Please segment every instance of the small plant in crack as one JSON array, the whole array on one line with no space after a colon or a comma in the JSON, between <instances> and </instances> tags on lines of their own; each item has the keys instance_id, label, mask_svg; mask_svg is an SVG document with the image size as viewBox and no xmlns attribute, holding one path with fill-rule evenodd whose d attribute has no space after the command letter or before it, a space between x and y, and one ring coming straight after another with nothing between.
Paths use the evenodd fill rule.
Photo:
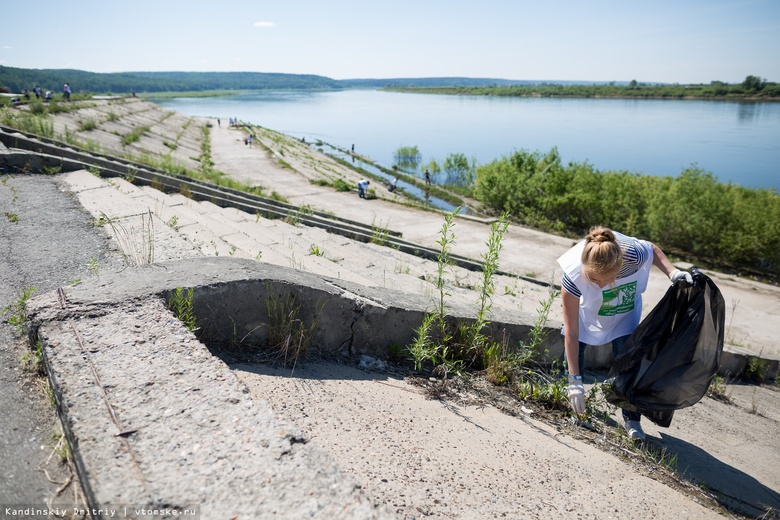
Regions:
<instances>
[{"instance_id":1,"label":"small plant in crack","mask_svg":"<svg viewBox=\"0 0 780 520\"><path fill-rule=\"evenodd\" d=\"M320 305L312 320L307 323L301 315L301 305L293 294L279 294L269 288L266 303L269 330L268 339L268 351L275 362L279 362L285 367L294 369L299 363L304 361L309 350L314 333L317 327L318 319L324 305Z\"/></svg>"},{"instance_id":2,"label":"small plant in crack","mask_svg":"<svg viewBox=\"0 0 780 520\"><path fill-rule=\"evenodd\" d=\"M168 300L168 307L174 314L185 326L189 330L193 332L198 331L196 316L194 312L194 289L192 288L185 290L181 288L177 288L170 293Z\"/></svg>"},{"instance_id":3,"label":"small plant in crack","mask_svg":"<svg viewBox=\"0 0 780 520\"><path fill-rule=\"evenodd\" d=\"M30 288L23 290L16 302L11 303L2 310L2 315L7 316L7 321L12 327L17 335L21 337L24 332L24 328L26 320L26 302L30 299L37 289L34 287L30 287Z\"/></svg>"}]
</instances>

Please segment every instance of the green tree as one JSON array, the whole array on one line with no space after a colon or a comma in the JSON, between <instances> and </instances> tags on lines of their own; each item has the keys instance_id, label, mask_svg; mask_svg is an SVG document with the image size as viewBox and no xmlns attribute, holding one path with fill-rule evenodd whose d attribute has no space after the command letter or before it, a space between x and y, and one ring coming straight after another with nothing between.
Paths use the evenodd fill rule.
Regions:
<instances>
[{"instance_id":1,"label":"green tree","mask_svg":"<svg viewBox=\"0 0 780 520\"><path fill-rule=\"evenodd\" d=\"M757 92L762 90L766 85L766 81L758 76L748 75L742 84L743 88L746 90Z\"/></svg>"},{"instance_id":2,"label":"green tree","mask_svg":"<svg viewBox=\"0 0 780 520\"><path fill-rule=\"evenodd\" d=\"M443 170L447 176L447 183L457 186L469 186L473 183L474 177L474 173L468 160L464 154L460 153L450 153L445 159L443 166Z\"/></svg>"}]
</instances>

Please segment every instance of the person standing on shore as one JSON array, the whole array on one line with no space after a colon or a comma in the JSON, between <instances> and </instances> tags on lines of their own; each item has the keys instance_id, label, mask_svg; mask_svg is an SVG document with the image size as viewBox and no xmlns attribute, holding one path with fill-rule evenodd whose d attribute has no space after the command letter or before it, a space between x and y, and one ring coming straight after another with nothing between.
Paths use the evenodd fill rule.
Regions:
<instances>
[{"instance_id":1,"label":"person standing on shore","mask_svg":"<svg viewBox=\"0 0 780 520\"><path fill-rule=\"evenodd\" d=\"M585 413L584 390L582 378L586 346L611 343L614 357L621 352L630 336L640 323L642 310L641 296L647 286L651 267L655 266L675 283L680 279L693 284L692 274L675 268L660 249L650 242L626 236L602 226L594 226L584 239L559 258L558 263L563 270L561 285L563 312L563 330L568 383L568 396L573 411L579 415ZM640 423L641 414L623 409L622 414L626 430L631 439L640 441L646 439Z\"/></svg>"},{"instance_id":2,"label":"person standing on shore","mask_svg":"<svg viewBox=\"0 0 780 520\"><path fill-rule=\"evenodd\" d=\"M63 88L63 96L65 100L66 101L70 101L71 91L71 89L69 83L65 83L64 87Z\"/></svg>"}]
</instances>

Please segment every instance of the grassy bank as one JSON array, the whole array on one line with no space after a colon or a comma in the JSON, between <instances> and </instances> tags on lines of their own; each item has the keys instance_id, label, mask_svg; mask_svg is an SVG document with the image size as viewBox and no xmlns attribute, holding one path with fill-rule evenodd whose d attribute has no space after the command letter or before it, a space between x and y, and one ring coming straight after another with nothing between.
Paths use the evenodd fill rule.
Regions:
<instances>
[{"instance_id":1,"label":"grassy bank","mask_svg":"<svg viewBox=\"0 0 780 520\"><path fill-rule=\"evenodd\" d=\"M469 95L511 97L557 97L580 98L619 98L642 99L693 99L743 101L780 101L780 83L771 83L754 76L748 76L741 84L729 84L715 80L709 84L683 85L676 84L670 85L643 84L633 81L627 85L567 85L551 84L529 85L487 86L469 87L465 86L447 87L389 87L384 90L404 92L457 95Z\"/></svg>"}]
</instances>

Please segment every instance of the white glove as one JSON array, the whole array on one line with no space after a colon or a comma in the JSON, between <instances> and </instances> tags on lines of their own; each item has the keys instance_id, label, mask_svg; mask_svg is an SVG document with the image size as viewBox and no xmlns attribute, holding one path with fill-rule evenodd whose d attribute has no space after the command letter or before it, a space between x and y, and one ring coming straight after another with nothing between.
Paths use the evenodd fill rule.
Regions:
<instances>
[{"instance_id":1,"label":"white glove","mask_svg":"<svg viewBox=\"0 0 780 520\"><path fill-rule=\"evenodd\" d=\"M689 284L693 285L693 280L691 275L689 272L680 270L681 269L676 269L670 273L669 277L670 281L674 284L679 280L684 280Z\"/></svg>"},{"instance_id":2,"label":"white glove","mask_svg":"<svg viewBox=\"0 0 780 520\"><path fill-rule=\"evenodd\" d=\"M568 375L568 398L573 411L580 416L585 412L584 389L581 376Z\"/></svg>"}]
</instances>

